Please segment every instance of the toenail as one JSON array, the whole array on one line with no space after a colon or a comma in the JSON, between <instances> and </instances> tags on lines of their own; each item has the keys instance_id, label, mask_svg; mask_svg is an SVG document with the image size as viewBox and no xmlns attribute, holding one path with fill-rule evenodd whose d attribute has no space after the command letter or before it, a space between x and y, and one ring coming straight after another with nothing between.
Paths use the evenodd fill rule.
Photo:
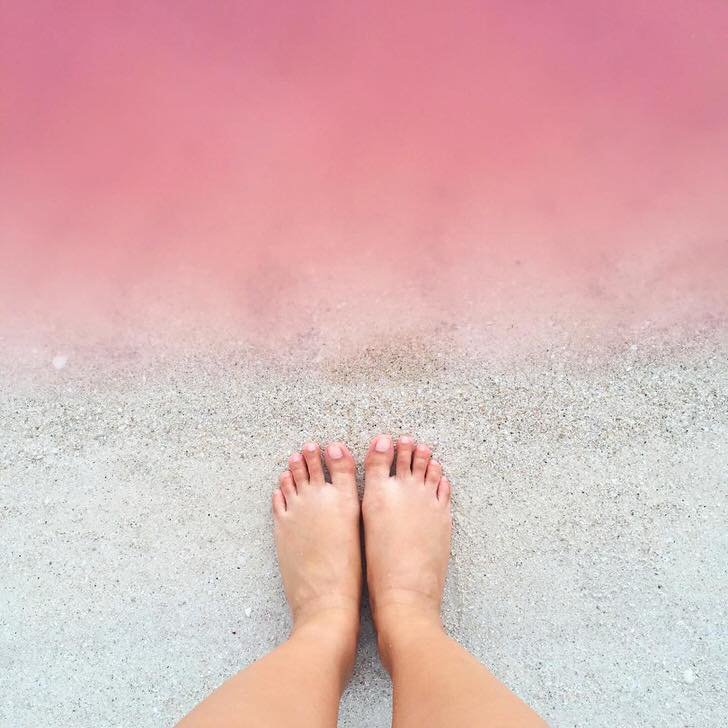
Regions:
<instances>
[{"instance_id":1,"label":"toenail","mask_svg":"<svg viewBox=\"0 0 728 728\"><path fill-rule=\"evenodd\" d=\"M289 461L292 462L299 462L302 458L303 457L299 453L295 453L290 456Z\"/></svg>"},{"instance_id":2,"label":"toenail","mask_svg":"<svg viewBox=\"0 0 728 728\"><path fill-rule=\"evenodd\" d=\"M375 447L376 452L387 452L390 447L390 438L387 436L380 436L377 440Z\"/></svg>"},{"instance_id":3,"label":"toenail","mask_svg":"<svg viewBox=\"0 0 728 728\"><path fill-rule=\"evenodd\" d=\"M331 458L335 459L339 459L343 456L343 452L340 446L336 444L331 444L328 448L328 452Z\"/></svg>"},{"instance_id":4,"label":"toenail","mask_svg":"<svg viewBox=\"0 0 728 728\"><path fill-rule=\"evenodd\" d=\"M419 444L416 449L418 453L425 454L429 451L429 448L425 445Z\"/></svg>"},{"instance_id":5,"label":"toenail","mask_svg":"<svg viewBox=\"0 0 728 728\"><path fill-rule=\"evenodd\" d=\"M402 444L409 444L412 442L412 438L408 436L403 436L399 438L399 442Z\"/></svg>"},{"instance_id":6,"label":"toenail","mask_svg":"<svg viewBox=\"0 0 728 728\"><path fill-rule=\"evenodd\" d=\"M307 443L305 446L306 451L311 452L315 452L318 446L314 443Z\"/></svg>"}]
</instances>

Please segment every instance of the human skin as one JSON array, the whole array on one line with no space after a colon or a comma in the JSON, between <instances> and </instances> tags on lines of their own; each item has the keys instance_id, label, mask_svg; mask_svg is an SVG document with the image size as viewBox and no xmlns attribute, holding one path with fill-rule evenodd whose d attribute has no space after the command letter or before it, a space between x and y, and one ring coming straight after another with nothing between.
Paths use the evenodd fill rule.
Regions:
<instances>
[{"instance_id":1,"label":"human skin","mask_svg":"<svg viewBox=\"0 0 728 728\"><path fill-rule=\"evenodd\" d=\"M439 616L450 549L451 519L451 486L428 447L401 436L396 447L388 434L373 439L365 460L365 490L361 512L356 489L354 457L343 443L332 443L323 452L331 482L326 481L318 444L310 443L289 458L289 467L280 477L272 498L278 561L294 624L289 639L264 658L238 673L198 706L179 725L183 728L239 728L298 725L307 728L330 728L336 725L340 698L353 667L357 637L362 578L359 523L363 514L368 586L381 659L393 681L393 728L521 727L542 726L546 723L445 632Z\"/></svg>"}]
</instances>

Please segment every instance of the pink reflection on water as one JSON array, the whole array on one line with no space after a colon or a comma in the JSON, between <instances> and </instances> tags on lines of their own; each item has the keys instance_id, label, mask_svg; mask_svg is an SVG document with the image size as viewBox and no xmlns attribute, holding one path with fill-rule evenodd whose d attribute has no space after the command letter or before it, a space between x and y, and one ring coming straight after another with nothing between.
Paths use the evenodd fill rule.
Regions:
<instances>
[{"instance_id":1,"label":"pink reflection on water","mask_svg":"<svg viewBox=\"0 0 728 728\"><path fill-rule=\"evenodd\" d=\"M72 322L124 307L125 296L184 290L188 305L219 315L220 307L281 328L329 302L368 309L373 299L388 312L407 307L414 316L480 320L503 312L526 317L535 304L541 311L568 296L595 309L630 308L652 315L683 295L712 312L726 304L728 285L728 5L722 2L392 3L147 3L137 9L116 3L1 2L0 237L3 313L14 316L26 306L45 307Z\"/></svg>"}]
</instances>

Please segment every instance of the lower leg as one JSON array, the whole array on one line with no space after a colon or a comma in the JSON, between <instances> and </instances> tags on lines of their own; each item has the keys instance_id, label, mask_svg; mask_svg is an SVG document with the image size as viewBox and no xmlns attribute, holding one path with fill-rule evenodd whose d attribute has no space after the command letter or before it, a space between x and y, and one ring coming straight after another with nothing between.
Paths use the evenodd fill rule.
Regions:
<instances>
[{"instance_id":1,"label":"lower leg","mask_svg":"<svg viewBox=\"0 0 728 728\"><path fill-rule=\"evenodd\" d=\"M365 464L365 489L363 509L369 592L382 660L394 681L394 728L445 728L510 727L528 728L544 725L543 721L465 650L445 634L440 624L440 607L450 549L451 518L450 509L450 484L443 475L440 464L432 460L429 448L415 444L412 438L400 438L397 447L394 477L390 475L395 453L389 436L380 436L372 443Z\"/></svg>"},{"instance_id":2,"label":"lower leg","mask_svg":"<svg viewBox=\"0 0 728 728\"><path fill-rule=\"evenodd\" d=\"M378 632L380 655L393 680L393 728L422 728L426 726L456 728L496 727L501 728L541 728L545 725L541 718L519 699L461 646L445 634L437 619L406 606L398 606L379 613Z\"/></svg>"},{"instance_id":3,"label":"lower leg","mask_svg":"<svg viewBox=\"0 0 728 728\"><path fill-rule=\"evenodd\" d=\"M339 700L352 668L356 644L356 626L348 612L340 614L333 610L319 614L315 619L295 628L289 639L271 653L227 681L194 710L179 724L180 728L256 728L260 726L302 726L308 728L335 728L337 721Z\"/></svg>"},{"instance_id":4,"label":"lower leg","mask_svg":"<svg viewBox=\"0 0 728 728\"><path fill-rule=\"evenodd\" d=\"M190 713L180 725L186 728L243 728L302 726L306 728L334 728L337 721L339 699L353 667L358 629L362 573L361 569L359 528L360 508L354 479L355 463L347 448L341 443L330 444L324 454L332 482L325 481L319 446L310 442L301 453L293 454L273 496L273 511L277 551L284 587L293 619L293 628L290 638L273 652L233 677Z\"/></svg>"}]
</instances>

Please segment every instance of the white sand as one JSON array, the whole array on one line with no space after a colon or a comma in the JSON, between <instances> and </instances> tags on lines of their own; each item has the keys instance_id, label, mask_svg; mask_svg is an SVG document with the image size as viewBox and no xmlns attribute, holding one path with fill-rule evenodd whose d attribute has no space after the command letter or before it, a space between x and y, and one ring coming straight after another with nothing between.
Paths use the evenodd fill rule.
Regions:
<instances>
[{"instance_id":1,"label":"white sand","mask_svg":"<svg viewBox=\"0 0 728 728\"><path fill-rule=\"evenodd\" d=\"M5 347L0 402L0 475L2 600L0 604L0 726L169 726L224 679L268 650L286 635L287 613L275 564L269 514L269 491L290 450L309 438L344 438L360 456L376 431L409 432L433 444L455 487L455 533L445 618L451 632L556 726L724 726L728 707L726 688L728 579L728 346L723 332L667 345L658 338L617 348L594 360L558 347L499 361L459 350L434 352L394 343L311 364L305 352L273 364L257 360L254 351L230 345L185 355L185 344L86 349L77 342L20 351ZM357 669L342 706L341 726L389 726L389 683L377 661L371 627L366 613Z\"/></svg>"}]
</instances>

